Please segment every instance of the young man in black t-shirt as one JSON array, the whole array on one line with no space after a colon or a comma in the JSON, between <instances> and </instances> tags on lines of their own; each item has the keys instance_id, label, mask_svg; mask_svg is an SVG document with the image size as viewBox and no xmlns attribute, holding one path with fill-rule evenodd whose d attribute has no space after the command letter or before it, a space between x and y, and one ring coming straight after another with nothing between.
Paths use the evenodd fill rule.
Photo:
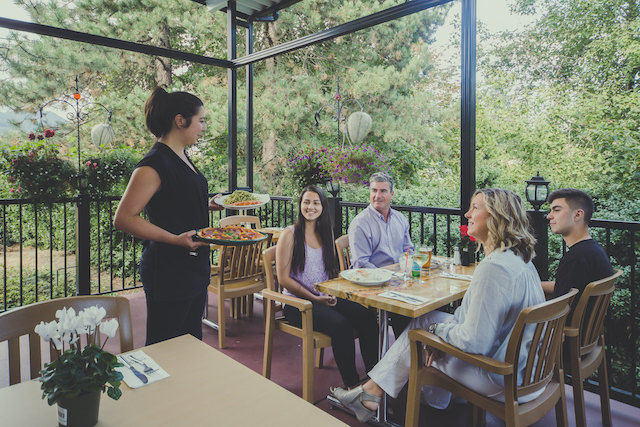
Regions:
<instances>
[{"instance_id":1,"label":"young man in black t-shirt","mask_svg":"<svg viewBox=\"0 0 640 427\"><path fill-rule=\"evenodd\" d=\"M562 235L569 250L563 257L559 264L555 282L541 282L546 295L553 298L563 295L572 288L577 288L581 293L589 283L611 276L613 272L608 256L600 245L590 236L588 227L594 208L593 202L590 196L580 190L567 188L554 191L550 196L550 211L547 216L553 233ZM578 296L574 301L574 307L577 302Z\"/></svg>"}]
</instances>

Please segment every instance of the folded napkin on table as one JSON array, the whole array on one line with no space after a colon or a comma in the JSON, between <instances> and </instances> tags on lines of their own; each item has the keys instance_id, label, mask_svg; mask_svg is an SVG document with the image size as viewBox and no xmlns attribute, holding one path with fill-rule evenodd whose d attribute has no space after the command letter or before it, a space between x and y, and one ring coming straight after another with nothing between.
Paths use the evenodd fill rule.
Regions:
<instances>
[{"instance_id":1,"label":"folded napkin on table","mask_svg":"<svg viewBox=\"0 0 640 427\"><path fill-rule=\"evenodd\" d=\"M416 305L421 305L429 301L431 299L422 297L401 292L393 291L388 290L382 293L378 294L378 296L384 297L401 301L409 304Z\"/></svg>"},{"instance_id":2,"label":"folded napkin on table","mask_svg":"<svg viewBox=\"0 0 640 427\"><path fill-rule=\"evenodd\" d=\"M138 350L122 355L118 355L118 361L125 366L114 368L123 374L123 380L129 387L133 389L141 387L171 376L157 364L152 358L145 354L142 350ZM148 381L145 383L131 370L129 365L133 366L137 371L146 377ZM155 370L152 372L145 373L145 367L142 363ZM125 361L122 360L123 356L125 357Z\"/></svg>"},{"instance_id":3,"label":"folded napkin on table","mask_svg":"<svg viewBox=\"0 0 640 427\"><path fill-rule=\"evenodd\" d=\"M461 280L470 281L472 280L472 275L456 274L455 273L443 272L441 276L441 277L450 278Z\"/></svg>"}]
</instances>

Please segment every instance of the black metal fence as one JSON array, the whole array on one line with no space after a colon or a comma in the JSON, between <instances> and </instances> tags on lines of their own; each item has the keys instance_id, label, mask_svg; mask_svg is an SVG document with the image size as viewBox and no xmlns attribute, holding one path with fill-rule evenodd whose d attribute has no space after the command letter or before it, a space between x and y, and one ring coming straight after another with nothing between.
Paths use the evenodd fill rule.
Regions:
<instances>
[{"instance_id":1,"label":"black metal fence","mask_svg":"<svg viewBox=\"0 0 640 427\"><path fill-rule=\"evenodd\" d=\"M23 199L0 199L2 262L2 284L0 296L0 312L38 301L76 294L76 248L75 229L77 225L76 197L49 203L41 203ZM640 283L637 272L640 249L637 244L640 230L640 222L599 220L593 220L591 224L593 237L603 245L610 256L614 267L623 271L613 298L606 325L612 397L640 407L640 350L640 313L637 308ZM92 294L100 294L131 291L139 287L138 264L142 246L140 241L114 228L112 224L119 197L109 197L90 201L90 290ZM451 256L453 247L459 238L460 209L410 206L393 206L408 218L413 245L430 245L438 255ZM262 225L268 227L283 227L294 223L297 210L291 197L274 196L269 204L248 213L260 216ZM367 204L331 199L333 216L336 221L336 236L346 233L349 223ZM553 276L559 260L566 250L562 239L548 232L549 244L549 268ZM224 212L211 212L210 224L215 226ZM587 388L596 385L595 378Z\"/></svg>"}]
</instances>

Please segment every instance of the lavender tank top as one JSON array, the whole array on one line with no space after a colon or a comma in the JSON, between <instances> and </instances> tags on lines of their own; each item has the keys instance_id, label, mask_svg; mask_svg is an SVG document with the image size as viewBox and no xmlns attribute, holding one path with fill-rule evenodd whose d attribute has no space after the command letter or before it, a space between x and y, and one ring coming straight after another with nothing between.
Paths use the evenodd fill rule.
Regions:
<instances>
[{"instance_id":1,"label":"lavender tank top","mask_svg":"<svg viewBox=\"0 0 640 427\"><path fill-rule=\"evenodd\" d=\"M305 243L305 263L304 268L302 271L295 273L291 270L290 277L298 282L315 295L325 295L321 293L314 289L314 284L320 282L328 280L328 275L325 269L323 257L322 248L311 248ZM285 289L283 289L283 293L289 295L293 295ZM289 226L289 227L293 233L293 226Z\"/></svg>"}]
</instances>

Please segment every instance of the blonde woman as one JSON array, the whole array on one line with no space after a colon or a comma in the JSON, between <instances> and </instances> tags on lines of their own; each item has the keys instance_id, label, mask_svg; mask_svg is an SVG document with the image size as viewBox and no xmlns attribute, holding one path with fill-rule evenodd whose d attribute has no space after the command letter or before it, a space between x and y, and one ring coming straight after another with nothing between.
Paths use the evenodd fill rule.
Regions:
<instances>
[{"instance_id":1,"label":"blonde woman","mask_svg":"<svg viewBox=\"0 0 640 427\"><path fill-rule=\"evenodd\" d=\"M469 234L478 240L484 249L485 256L476 269L470 285L461 305L453 315L437 311L412 320L408 327L379 362L369 373L370 380L354 390L332 389L332 394L353 411L361 422L365 422L374 416L383 392L395 398L409 378L410 356L408 330L417 328L427 330L466 352L485 355L500 360L504 360L509 336L517 317L522 309L545 301L539 276L531 261L534 255L535 238L528 232L528 220L520 197L509 190L495 189L476 190L466 215ZM427 350L427 364L438 369L477 392L498 400L503 400L504 386L501 378L451 356ZM423 392L426 401L435 408L444 409L449 405L452 393L437 387L424 387ZM532 338L530 333L525 335L525 344L522 348L525 353ZM533 395L525 396L521 401L528 401L540 394L542 390ZM526 353L520 359L520 372L524 369Z\"/></svg>"}]
</instances>

